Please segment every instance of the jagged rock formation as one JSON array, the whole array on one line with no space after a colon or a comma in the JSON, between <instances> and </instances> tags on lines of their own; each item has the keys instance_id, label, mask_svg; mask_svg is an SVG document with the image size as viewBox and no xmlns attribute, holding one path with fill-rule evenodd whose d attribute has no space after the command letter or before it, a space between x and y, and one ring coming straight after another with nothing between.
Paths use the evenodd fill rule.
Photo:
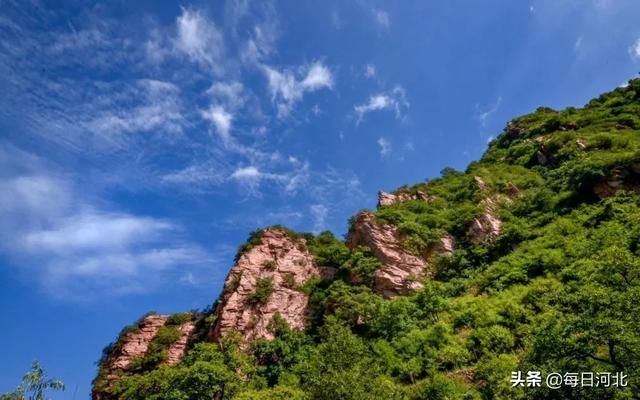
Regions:
<instances>
[{"instance_id":1,"label":"jagged rock formation","mask_svg":"<svg viewBox=\"0 0 640 400\"><path fill-rule=\"evenodd\" d=\"M268 229L262 233L259 244L254 246L239 257L237 262L228 275L217 311L216 325L210 333L210 340L217 340L230 333L237 331L246 342L261 338L271 339L273 335L268 327L274 316L278 313L293 329L303 329L307 320L308 298L299 288L311 278L319 277L320 273L314 262L313 256L309 253L302 238L293 238L282 229ZM261 295L257 291L259 287L263 287Z\"/></svg>"},{"instance_id":2,"label":"jagged rock formation","mask_svg":"<svg viewBox=\"0 0 640 400\"><path fill-rule=\"evenodd\" d=\"M481 200L480 204L483 211L480 216L476 217L473 221L468 231L468 235L472 243L479 244L492 242L500 235L502 227L502 222L498 217L496 211L496 200L489 195ZM483 179L477 176L474 177L478 191L482 193L486 191L486 185Z\"/></svg>"},{"instance_id":3,"label":"jagged rock formation","mask_svg":"<svg viewBox=\"0 0 640 400\"><path fill-rule=\"evenodd\" d=\"M158 332L167 322L168 316L164 315L153 314L145 317L134 327L120 337L114 348L100 367L100 371L92 390L92 399L97 400L110 400L114 398L110 393L110 389L116 381L120 379L122 371L127 370L134 360L138 359L146 354L152 341L157 336Z\"/></svg>"},{"instance_id":4,"label":"jagged rock formation","mask_svg":"<svg viewBox=\"0 0 640 400\"><path fill-rule=\"evenodd\" d=\"M426 253L426 259L430 260L438 256L449 256L454 254L455 248L455 238L448 234L439 239L439 241Z\"/></svg>"},{"instance_id":5,"label":"jagged rock formation","mask_svg":"<svg viewBox=\"0 0 640 400\"><path fill-rule=\"evenodd\" d=\"M373 214L365 212L358 215L353 224L346 243L348 247L353 248L363 245L369 247L381 264L381 268L375 272L374 289L387 297L391 297L401 294L405 294L419 289L423 286L420 281L428 274L426 262L421 258L408 252L402 247L400 236L396 227L391 225L382 225L377 223Z\"/></svg>"},{"instance_id":6,"label":"jagged rock formation","mask_svg":"<svg viewBox=\"0 0 640 400\"><path fill-rule=\"evenodd\" d=\"M147 352L149 345L158 332L161 327L165 325L168 317L164 315L153 314L146 317L141 321L137 330L127 333L122 340L122 344L118 353L113 355L115 357L113 363L110 364L111 369L126 369L135 358L142 356Z\"/></svg>"},{"instance_id":7,"label":"jagged rock formation","mask_svg":"<svg viewBox=\"0 0 640 400\"><path fill-rule=\"evenodd\" d=\"M490 198L486 198L481 201L481 205L483 209L482 214L474 219L469 229L468 234L472 243L488 243L496 239L500 235L502 227L502 221L496 216L495 204L494 200Z\"/></svg>"},{"instance_id":8,"label":"jagged rock formation","mask_svg":"<svg viewBox=\"0 0 640 400\"><path fill-rule=\"evenodd\" d=\"M178 330L180 331L181 335L176 342L173 343L167 350L167 358L165 362L168 365L174 365L178 363L184 356L188 348L189 341L194 333L197 324L193 321L189 321L184 323L179 326Z\"/></svg>"},{"instance_id":9,"label":"jagged rock formation","mask_svg":"<svg viewBox=\"0 0 640 400\"><path fill-rule=\"evenodd\" d=\"M388 206L396 203L415 200L431 201L434 198L430 195L421 191L409 192L399 191L395 193L389 193L382 191L378 191L378 202L377 207L379 208L384 206Z\"/></svg>"}]
</instances>

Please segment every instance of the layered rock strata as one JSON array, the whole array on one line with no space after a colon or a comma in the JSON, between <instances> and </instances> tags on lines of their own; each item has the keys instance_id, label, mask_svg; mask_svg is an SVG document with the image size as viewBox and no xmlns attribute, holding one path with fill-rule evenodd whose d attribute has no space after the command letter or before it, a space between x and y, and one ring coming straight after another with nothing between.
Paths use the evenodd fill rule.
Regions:
<instances>
[{"instance_id":1,"label":"layered rock strata","mask_svg":"<svg viewBox=\"0 0 640 400\"><path fill-rule=\"evenodd\" d=\"M367 211L358 215L353 224L346 243L348 247L366 246L370 248L375 256L380 262L381 266L376 272L374 278L374 289L387 297L391 297L412 292L419 289L423 286L421 282L427 274L427 265L424 259L410 253L401 246L401 239L397 227L386 224L378 224L375 220L375 216Z\"/></svg>"},{"instance_id":2,"label":"layered rock strata","mask_svg":"<svg viewBox=\"0 0 640 400\"><path fill-rule=\"evenodd\" d=\"M267 229L261 234L260 242L241 255L226 279L217 312L216 324L209 336L211 340L217 340L230 333L238 333L245 342L261 338L268 339L274 338L269 326L276 313L285 320L292 329L303 329L307 321L308 313L308 296L299 289L309 280L320 276L319 270L315 265L313 257L307 250L304 239L292 237L282 229Z\"/></svg>"}]
</instances>

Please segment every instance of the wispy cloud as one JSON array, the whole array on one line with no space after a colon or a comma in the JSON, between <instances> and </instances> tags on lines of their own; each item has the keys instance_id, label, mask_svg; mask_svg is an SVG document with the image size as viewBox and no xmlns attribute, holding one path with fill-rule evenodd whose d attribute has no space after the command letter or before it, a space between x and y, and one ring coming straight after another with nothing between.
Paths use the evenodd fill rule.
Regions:
<instances>
[{"instance_id":1,"label":"wispy cloud","mask_svg":"<svg viewBox=\"0 0 640 400\"><path fill-rule=\"evenodd\" d=\"M322 231L327 229L327 219L329 211L328 207L323 204L312 204L309 208L312 217L313 225L313 232L317 234Z\"/></svg>"},{"instance_id":2,"label":"wispy cloud","mask_svg":"<svg viewBox=\"0 0 640 400\"><path fill-rule=\"evenodd\" d=\"M335 29L339 29L338 30L342 28L344 24L343 20L340 14L337 10L333 10L331 14L331 21Z\"/></svg>"},{"instance_id":3,"label":"wispy cloud","mask_svg":"<svg viewBox=\"0 0 640 400\"><path fill-rule=\"evenodd\" d=\"M476 117L482 127L486 127L487 123L489 119L494 113L498 111L502 103L502 97L498 96L496 100L491 106L490 108L484 111L479 111Z\"/></svg>"},{"instance_id":4,"label":"wispy cloud","mask_svg":"<svg viewBox=\"0 0 640 400\"><path fill-rule=\"evenodd\" d=\"M390 20L388 12L384 10L378 9L374 9L373 12L374 18L378 25L382 28L386 30L390 28Z\"/></svg>"},{"instance_id":5,"label":"wispy cloud","mask_svg":"<svg viewBox=\"0 0 640 400\"><path fill-rule=\"evenodd\" d=\"M628 49L629 54L632 59L636 61L640 61L640 36Z\"/></svg>"},{"instance_id":6,"label":"wispy cloud","mask_svg":"<svg viewBox=\"0 0 640 400\"><path fill-rule=\"evenodd\" d=\"M391 143L386 139L382 137L379 137L378 141L377 139L377 144L379 145L380 149L380 156L383 158L387 157L391 152Z\"/></svg>"},{"instance_id":7,"label":"wispy cloud","mask_svg":"<svg viewBox=\"0 0 640 400\"><path fill-rule=\"evenodd\" d=\"M576 40L574 44L574 49L575 51L579 51L581 48L583 44L584 37L581 34Z\"/></svg>"},{"instance_id":8,"label":"wispy cloud","mask_svg":"<svg viewBox=\"0 0 640 400\"><path fill-rule=\"evenodd\" d=\"M262 66L268 82L268 87L272 97L272 101L276 104L278 112L278 116L285 117L290 113L294 105L302 99L305 93L312 92L325 88L330 90L335 82L331 70L320 62L314 62L312 64L298 68L297 74L295 70L286 70L280 71L269 66Z\"/></svg>"},{"instance_id":9,"label":"wispy cloud","mask_svg":"<svg viewBox=\"0 0 640 400\"><path fill-rule=\"evenodd\" d=\"M364 73L364 77L370 79L375 78L376 74L376 69L374 65L372 64L368 64L365 66Z\"/></svg>"},{"instance_id":10,"label":"wispy cloud","mask_svg":"<svg viewBox=\"0 0 640 400\"><path fill-rule=\"evenodd\" d=\"M260 187L265 184L275 185L285 194L292 195L297 193L307 185L310 174L310 168L308 162L302 162L294 158L290 158L289 160L282 162L279 171L267 171L261 170L257 165L251 165L237 168L230 174L229 179L236 182L251 196L261 196ZM272 168L278 165L278 161L269 163Z\"/></svg>"},{"instance_id":11,"label":"wispy cloud","mask_svg":"<svg viewBox=\"0 0 640 400\"><path fill-rule=\"evenodd\" d=\"M222 72L222 66L224 63L224 41L223 36L217 27L214 22L202 15L198 10L183 7L181 15L177 17L176 24L176 33L175 46L177 50L187 56L190 60L207 67L218 73Z\"/></svg>"},{"instance_id":12,"label":"wispy cloud","mask_svg":"<svg viewBox=\"0 0 640 400\"><path fill-rule=\"evenodd\" d=\"M185 238L180 225L168 220L109 209L80 191L68 177L61 176L43 160L8 145L1 145L0 149L5 169L0 178L0 189L5 194L0 201L0 216L4 222L0 228L1 248L14 260L23 260L18 264L37 265L34 275L38 277L40 285L56 297L71 300L85 300L107 295L154 290L161 281L175 273L178 267L202 265L210 260L208 253Z\"/></svg>"},{"instance_id":13,"label":"wispy cloud","mask_svg":"<svg viewBox=\"0 0 640 400\"><path fill-rule=\"evenodd\" d=\"M380 93L370 96L367 102L363 104L354 106L354 110L357 117L356 123L359 124L367 113L378 111L391 111L395 112L396 117L400 118L405 110L409 108L410 104L406 98L406 91L400 86L395 86L390 92L384 93Z\"/></svg>"},{"instance_id":14,"label":"wispy cloud","mask_svg":"<svg viewBox=\"0 0 640 400\"><path fill-rule=\"evenodd\" d=\"M210 122L214 127L217 134L218 134L225 144L229 142L231 137L230 132L232 126L233 116L221 106L217 105L211 105L208 110L202 111L202 117Z\"/></svg>"},{"instance_id":15,"label":"wispy cloud","mask_svg":"<svg viewBox=\"0 0 640 400\"><path fill-rule=\"evenodd\" d=\"M185 123L180 96L180 91L178 87L170 83L156 80L145 79L135 82L134 86L127 88L129 96L124 96L120 99L116 96L111 97L111 103L103 104L107 106L102 108L100 104L89 104L86 108L89 112L86 116L85 126L88 130L110 136L120 133L126 133L156 131L164 131L174 133L180 133ZM103 102L108 99L103 98L99 100Z\"/></svg>"}]
</instances>

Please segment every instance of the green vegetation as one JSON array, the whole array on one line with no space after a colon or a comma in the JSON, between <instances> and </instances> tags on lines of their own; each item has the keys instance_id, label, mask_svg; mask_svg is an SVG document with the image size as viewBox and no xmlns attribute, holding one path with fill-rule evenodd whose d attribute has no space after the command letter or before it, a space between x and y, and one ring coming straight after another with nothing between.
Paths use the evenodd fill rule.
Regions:
<instances>
[{"instance_id":1,"label":"green vegetation","mask_svg":"<svg viewBox=\"0 0 640 400\"><path fill-rule=\"evenodd\" d=\"M273 283L272 278L268 277L266 278L259 278L256 283L256 287L254 293L247 297L248 304L252 305L265 304L268 300L273 290Z\"/></svg>"},{"instance_id":2,"label":"green vegetation","mask_svg":"<svg viewBox=\"0 0 640 400\"><path fill-rule=\"evenodd\" d=\"M181 334L180 330L176 326L167 325L160 327L156 335L150 343L147 352L142 356L134 359L129 366L129 370L135 372L141 372L148 371L156 367L166 360L167 356L167 349L180 338Z\"/></svg>"},{"instance_id":3,"label":"green vegetation","mask_svg":"<svg viewBox=\"0 0 640 400\"><path fill-rule=\"evenodd\" d=\"M338 269L337 278L331 282L315 281L303 285L311 300L311 322L306 332L292 331L280 317L272 320L273 341L257 340L248 351L241 351L236 338L228 337L220 343L198 343L178 365L127 375L113 392L123 399L465 399L633 399L640 391L640 189L640 80L634 80L627 86L601 96L583 107L557 111L545 108L516 119L490 145L484 157L461 172L446 168L438 179L399 189L405 193L427 193L433 201L409 201L386 206L374 212L377 222L398 225L406 250L425 257L443 234L454 235L457 248L452 256L436 258L433 278L426 281L423 289L412 295L386 299L372 291L372 277L379 264L368 248L349 249L331 233L295 235L304 238L319 265ZM628 377L627 388L511 388L510 378L513 371L570 372L624 372ZM503 223L498 239L478 244L469 237L470 222L484 211L482 201L491 198L495 213ZM259 281L252 302L256 304L266 301L271 293L271 280ZM597 186L615 176L618 192L597 196ZM244 247L257 244L255 233Z\"/></svg>"},{"instance_id":4,"label":"green vegetation","mask_svg":"<svg viewBox=\"0 0 640 400\"><path fill-rule=\"evenodd\" d=\"M22 379L22 382L13 393L0 394L0 400L45 400L45 392L50 390L57 391L64 391L65 387L64 383L60 380L52 379L48 378L44 370L38 361L34 361L32 364L31 370L24 375Z\"/></svg>"}]
</instances>

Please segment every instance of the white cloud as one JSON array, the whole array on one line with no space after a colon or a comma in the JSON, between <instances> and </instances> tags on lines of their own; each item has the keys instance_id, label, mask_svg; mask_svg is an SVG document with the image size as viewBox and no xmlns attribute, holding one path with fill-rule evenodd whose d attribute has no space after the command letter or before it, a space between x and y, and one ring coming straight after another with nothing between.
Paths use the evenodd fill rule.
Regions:
<instances>
[{"instance_id":1,"label":"white cloud","mask_svg":"<svg viewBox=\"0 0 640 400\"><path fill-rule=\"evenodd\" d=\"M79 118L87 118L83 125L91 132L113 137L114 134L155 131L164 131L174 133L181 132L185 123L181 101L179 88L171 83L147 79L136 81L135 86L126 89L121 94L111 93L112 97L106 96L100 99L96 99L97 103L86 105L88 112ZM114 100L113 104L108 102Z\"/></svg>"},{"instance_id":2,"label":"white cloud","mask_svg":"<svg viewBox=\"0 0 640 400\"><path fill-rule=\"evenodd\" d=\"M4 172L0 174L0 189L4 194L0 199L0 250L9 255L11 262L26 268L32 268L31 275L53 296L69 300L84 300L117 294L153 290L180 267L202 265L210 260L208 254L198 246L182 238L182 230L179 225L168 220L113 210L89 198L84 191L79 191L71 181L55 174L54 169L39 159L2 144L0 154L7 155L3 164Z\"/></svg>"},{"instance_id":3,"label":"white cloud","mask_svg":"<svg viewBox=\"0 0 640 400\"><path fill-rule=\"evenodd\" d=\"M124 214L102 213L91 210L75 213L70 217L56 221L54 228L35 230L24 235L21 243L30 250L46 251L64 254L80 250L89 251L126 248L128 244L140 237L146 240L157 238L160 233L174 228L171 224L151 218L143 218Z\"/></svg>"},{"instance_id":4,"label":"white cloud","mask_svg":"<svg viewBox=\"0 0 640 400\"><path fill-rule=\"evenodd\" d=\"M250 180L254 180L258 179L263 176L261 172L254 166L245 167L239 168L232 173L230 177L233 179L241 181Z\"/></svg>"},{"instance_id":5,"label":"white cloud","mask_svg":"<svg viewBox=\"0 0 640 400\"><path fill-rule=\"evenodd\" d=\"M377 144L379 145L380 149L380 156L384 158L385 157L389 155L391 151L391 143L386 139L382 137L379 137L378 141L377 139Z\"/></svg>"},{"instance_id":6,"label":"white cloud","mask_svg":"<svg viewBox=\"0 0 640 400\"><path fill-rule=\"evenodd\" d=\"M333 76L329 68L318 62L312 64L299 69L304 71L304 77L300 80L293 71L289 70L280 71L268 66L262 66L268 81L268 86L272 97L272 101L276 104L279 116L284 117L288 115L295 104L302 99L306 92L313 92L324 88L331 89L333 86Z\"/></svg>"},{"instance_id":7,"label":"white cloud","mask_svg":"<svg viewBox=\"0 0 640 400\"><path fill-rule=\"evenodd\" d=\"M629 48L628 50L629 54L633 60L640 61L640 38L638 38Z\"/></svg>"},{"instance_id":8,"label":"white cloud","mask_svg":"<svg viewBox=\"0 0 640 400\"><path fill-rule=\"evenodd\" d=\"M215 100L225 105L230 109L237 109L243 106L245 102L244 88L243 84L237 81L220 81L212 84L207 93L213 96Z\"/></svg>"},{"instance_id":9,"label":"white cloud","mask_svg":"<svg viewBox=\"0 0 640 400\"><path fill-rule=\"evenodd\" d=\"M488 110L484 111L478 113L477 118L479 121L482 127L486 127L487 123L489 119L494 113L498 111L501 105L502 101L502 97L498 96L496 100L493 104Z\"/></svg>"},{"instance_id":10,"label":"white cloud","mask_svg":"<svg viewBox=\"0 0 640 400\"><path fill-rule=\"evenodd\" d=\"M322 204L314 204L309 207L312 218L313 228L313 232L317 234L324 230L328 229L326 225L329 210L328 207Z\"/></svg>"},{"instance_id":11,"label":"white cloud","mask_svg":"<svg viewBox=\"0 0 640 400\"><path fill-rule=\"evenodd\" d=\"M379 25L381 27L385 29L389 29L390 27L390 19L388 13L384 10L375 10L373 11L375 20Z\"/></svg>"},{"instance_id":12,"label":"white cloud","mask_svg":"<svg viewBox=\"0 0 640 400\"><path fill-rule=\"evenodd\" d=\"M333 85L333 78L330 70L325 66L317 62L312 64L307 73L307 75L301 84L303 88L307 90L312 91L323 88L331 88Z\"/></svg>"},{"instance_id":13,"label":"white cloud","mask_svg":"<svg viewBox=\"0 0 640 400\"><path fill-rule=\"evenodd\" d=\"M375 66L371 64L367 64L365 67L365 77L370 79L375 77L376 75L376 70Z\"/></svg>"},{"instance_id":14,"label":"white cloud","mask_svg":"<svg viewBox=\"0 0 640 400\"><path fill-rule=\"evenodd\" d=\"M390 110L395 112L397 118L400 118L403 110L409 108L409 103L406 98L406 94L403 88L397 85L391 92L378 94L370 96L367 103L354 106L354 110L357 116L357 120L356 123L359 124L367 113L378 111Z\"/></svg>"},{"instance_id":15,"label":"white cloud","mask_svg":"<svg viewBox=\"0 0 640 400\"><path fill-rule=\"evenodd\" d=\"M254 165L238 168L231 173L229 178L242 186L251 195L260 195L259 186L264 182L277 185L282 189L282 193L292 195L296 194L307 185L310 176L309 165L307 162L302 162L291 156L285 163L286 169L279 171L264 172L258 166ZM280 161L276 158L269 163L275 165Z\"/></svg>"},{"instance_id":16,"label":"white cloud","mask_svg":"<svg viewBox=\"0 0 640 400\"><path fill-rule=\"evenodd\" d=\"M186 55L188 58L197 63L208 67L217 72L221 72L224 59L224 40L223 36L214 23L201 14L198 10L183 8L182 14L177 17L176 24L177 33L175 42L175 46L178 51Z\"/></svg>"},{"instance_id":17,"label":"white cloud","mask_svg":"<svg viewBox=\"0 0 640 400\"><path fill-rule=\"evenodd\" d=\"M216 105L211 105L209 109L202 111L202 117L207 120L212 124L213 124L217 133L223 141L223 143L228 144L231 138L230 132L232 125L233 115L226 111L222 106Z\"/></svg>"},{"instance_id":18,"label":"white cloud","mask_svg":"<svg viewBox=\"0 0 640 400\"><path fill-rule=\"evenodd\" d=\"M227 177L225 173L225 166L218 163L212 163L210 159L208 164L198 165L190 165L178 171L162 175L161 179L163 183L179 185L192 191L194 190L198 191L204 189L217 186L223 183Z\"/></svg>"},{"instance_id":19,"label":"white cloud","mask_svg":"<svg viewBox=\"0 0 640 400\"><path fill-rule=\"evenodd\" d=\"M162 34L158 29L151 29L149 34L149 38L145 44L145 54L146 58L151 64L156 65L160 64L170 55L171 51L170 51L165 38Z\"/></svg>"}]
</instances>

